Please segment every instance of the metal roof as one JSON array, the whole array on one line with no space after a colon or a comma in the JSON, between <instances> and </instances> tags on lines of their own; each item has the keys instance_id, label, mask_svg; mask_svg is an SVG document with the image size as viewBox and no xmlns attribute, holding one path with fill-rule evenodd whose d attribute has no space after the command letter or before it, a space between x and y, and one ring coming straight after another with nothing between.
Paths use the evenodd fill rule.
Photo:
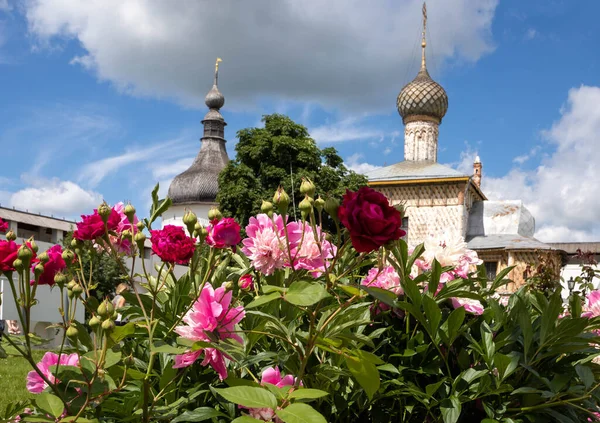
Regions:
<instances>
[{"instance_id":1,"label":"metal roof","mask_svg":"<svg viewBox=\"0 0 600 423\"><path fill-rule=\"evenodd\" d=\"M402 161L395 164L374 170L365 174L370 182L421 179L454 178L468 178L468 176L452 168L433 161Z\"/></svg>"},{"instance_id":2,"label":"metal roof","mask_svg":"<svg viewBox=\"0 0 600 423\"><path fill-rule=\"evenodd\" d=\"M517 234L526 237L533 237L535 230L535 219L529 211L523 204L521 200L508 200L504 201L485 201L473 203L472 207L469 214L467 236L484 236L500 234Z\"/></svg>"},{"instance_id":3,"label":"metal roof","mask_svg":"<svg viewBox=\"0 0 600 423\"><path fill-rule=\"evenodd\" d=\"M556 243L547 243L554 248L562 250L569 254L576 254L578 249L585 253L588 252L596 253L596 254L600 253L600 242L560 242Z\"/></svg>"},{"instance_id":4,"label":"metal roof","mask_svg":"<svg viewBox=\"0 0 600 423\"><path fill-rule=\"evenodd\" d=\"M75 229L75 222L67 220L18 210L0 207L0 219L29 224L46 228L50 228L59 230L68 231Z\"/></svg>"},{"instance_id":5,"label":"metal roof","mask_svg":"<svg viewBox=\"0 0 600 423\"><path fill-rule=\"evenodd\" d=\"M558 250L558 248L554 248L550 245L542 242L532 237L527 237L517 234L493 234L486 236L467 236L467 245L469 249L478 250L495 249L518 250Z\"/></svg>"}]
</instances>

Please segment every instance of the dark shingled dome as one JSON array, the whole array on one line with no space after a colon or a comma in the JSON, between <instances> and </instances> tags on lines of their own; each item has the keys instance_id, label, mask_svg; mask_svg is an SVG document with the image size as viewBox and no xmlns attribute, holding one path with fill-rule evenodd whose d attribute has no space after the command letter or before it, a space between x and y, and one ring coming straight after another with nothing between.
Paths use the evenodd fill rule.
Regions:
<instances>
[{"instance_id":1,"label":"dark shingled dome","mask_svg":"<svg viewBox=\"0 0 600 423\"><path fill-rule=\"evenodd\" d=\"M426 68L422 68L417 75L415 79L403 87L397 99L397 105L398 111L405 123L410 116L427 116L435 119L440 122L446 113L448 108L448 97L443 87L431 79Z\"/></svg>"}]
</instances>

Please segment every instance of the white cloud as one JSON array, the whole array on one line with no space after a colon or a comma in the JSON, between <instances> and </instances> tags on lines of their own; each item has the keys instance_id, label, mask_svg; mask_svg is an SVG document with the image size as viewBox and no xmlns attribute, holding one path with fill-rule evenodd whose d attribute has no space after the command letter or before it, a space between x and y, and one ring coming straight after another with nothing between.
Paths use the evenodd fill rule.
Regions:
<instances>
[{"instance_id":1,"label":"white cloud","mask_svg":"<svg viewBox=\"0 0 600 423\"><path fill-rule=\"evenodd\" d=\"M51 180L42 185L23 189L12 194L9 201L10 206L23 210L48 214L63 215L69 217L74 217L82 213L90 213L93 208L97 207L102 200L102 196L96 192L86 190L74 182L68 181Z\"/></svg>"},{"instance_id":2,"label":"white cloud","mask_svg":"<svg viewBox=\"0 0 600 423\"><path fill-rule=\"evenodd\" d=\"M527 40L531 40L538 36L538 32L537 30L533 28L529 28L526 32L525 35L525 39Z\"/></svg>"},{"instance_id":3,"label":"white cloud","mask_svg":"<svg viewBox=\"0 0 600 423\"><path fill-rule=\"evenodd\" d=\"M0 0L0 12L7 12L11 10L12 10L12 8L9 3L8 0Z\"/></svg>"},{"instance_id":4,"label":"white cloud","mask_svg":"<svg viewBox=\"0 0 600 423\"><path fill-rule=\"evenodd\" d=\"M24 0L29 32L42 48L67 39L75 39L84 50L83 54L72 59L73 63L93 72L99 80L112 82L120 91L135 95L173 98L186 105L199 105L210 86L215 57L223 57L220 83L228 104L236 107L255 103L258 98L266 96L350 109L387 108L391 87L400 87L417 73L416 51L421 25L421 0L408 0L401 2L366 2L362 0L308 0L300 2L293 0L240 2L235 0L174 2L160 2L148 0ZM493 50L491 26L498 0L432 0L429 4L430 60L439 64L447 59L473 61ZM406 70L412 61L414 68Z\"/></svg>"},{"instance_id":5,"label":"white cloud","mask_svg":"<svg viewBox=\"0 0 600 423\"><path fill-rule=\"evenodd\" d=\"M540 146L534 146L529 152L529 153L515 157L513 160L514 163L521 165L537 155L541 148Z\"/></svg>"},{"instance_id":6,"label":"white cloud","mask_svg":"<svg viewBox=\"0 0 600 423\"><path fill-rule=\"evenodd\" d=\"M597 164L600 160L600 149L597 142L600 131L600 87L582 86L569 90L567 104L561 109L561 117L543 135L555 150L549 156L544 158L539 166L531 171L513 169L506 176L499 178L484 177L482 181L484 191L490 199L522 199L535 217L537 229L536 236L543 241L598 241L600 237L600 169Z\"/></svg>"},{"instance_id":7,"label":"white cloud","mask_svg":"<svg viewBox=\"0 0 600 423\"><path fill-rule=\"evenodd\" d=\"M451 163L447 164L449 166L457 170L466 175L473 175L473 164L478 153L469 142L465 142L465 149L460 153L460 157L458 162Z\"/></svg>"},{"instance_id":8,"label":"white cloud","mask_svg":"<svg viewBox=\"0 0 600 423\"><path fill-rule=\"evenodd\" d=\"M365 174L381 167L381 166L374 165L364 162L360 162L360 160L364 156L360 153L355 153L347 158L345 162L346 167L360 174Z\"/></svg>"},{"instance_id":9,"label":"white cloud","mask_svg":"<svg viewBox=\"0 0 600 423\"><path fill-rule=\"evenodd\" d=\"M392 151L393 150L389 147L387 147L383 152L384 155L389 155Z\"/></svg>"},{"instance_id":10,"label":"white cloud","mask_svg":"<svg viewBox=\"0 0 600 423\"><path fill-rule=\"evenodd\" d=\"M189 168L193 161L195 157L187 157L175 161L171 163L155 164L152 168L152 174L154 179L161 180L164 182L164 178L174 177Z\"/></svg>"},{"instance_id":11,"label":"white cloud","mask_svg":"<svg viewBox=\"0 0 600 423\"><path fill-rule=\"evenodd\" d=\"M384 137L383 131L363 126L359 122L360 119L356 118L349 118L333 123L320 126L309 130L309 132L312 138L319 143L333 143L358 140L363 140L376 138L380 139Z\"/></svg>"}]
</instances>

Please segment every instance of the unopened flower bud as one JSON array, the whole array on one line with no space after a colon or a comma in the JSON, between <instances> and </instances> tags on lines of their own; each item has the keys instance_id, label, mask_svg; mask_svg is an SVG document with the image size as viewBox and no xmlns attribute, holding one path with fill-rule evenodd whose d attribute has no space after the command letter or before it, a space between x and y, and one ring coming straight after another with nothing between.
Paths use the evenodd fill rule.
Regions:
<instances>
[{"instance_id":1,"label":"unopened flower bud","mask_svg":"<svg viewBox=\"0 0 600 423\"><path fill-rule=\"evenodd\" d=\"M22 260L17 258L18 259L15 259L13 263L13 268L14 266L15 270L19 271L23 270L24 267L23 262Z\"/></svg>"},{"instance_id":2,"label":"unopened flower bud","mask_svg":"<svg viewBox=\"0 0 600 423\"><path fill-rule=\"evenodd\" d=\"M9 230L6 234L6 238L8 241L12 241L16 240L17 237L15 233L11 230Z\"/></svg>"},{"instance_id":3,"label":"unopened flower bud","mask_svg":"<svg viewBox=\"0 0 600 423\"><path fill-rule=\"evenodd\" d=\"M145 225L142 221L138 221L137 226L136 224L138 231L143 231L144 227L145 229Z\"/></svg>"},{"instance_id":4,"label":"unopened flower bud","mask_svg":"<svg viewBox=\"0 0 600 423\"><path fill-rule=\"evenodd\" d=\"M49 257L47 253L48 252L44 252L39 255L38 256L38 260L43 264L47 263L49 261Z\"/></svg>"},{"instance_id":5,"label":"unopened flower bud","mask_svg":"<svg viewBox=\"0 0 600 423\"><path fill-rule=\"evenodd\" d=\"M67 294L69 299L73 299L75 296L74 292L70 289L67 289Z\"/></svg>"},{"instance_id":6,"label":"unopened flower bud","mask_svg":"<svg viewBox=\"0 0 600 423\"><path fill-rule=\"evenodd\" d=\"M199 237L201 242L202 242L208 237L209 233L207 228L206 227L202 227L199 232Z\"/></svg>"},{"instance_id":7,"label":"unopened flower bud","mask_svg":"<svg viewBox=\"0 0 600 423\"><path fill-rule=\"evenodd\" d=\"M72 280L67 283L67 288L70 290L72 290L74 286L78 285L76 284L78 283L74 280Z\"/></svg>"},{"instance_id":8,"label":"unopened flower bud","mask_svg":"<svg viewBox=\"0 0 600 423\"><path fill-rule=\"evenodd\" d=\"M144 245L146 239L146 235L142 232L140 231L135 234L134 239L140 251L143 251Z\"/></svg>"},{"instance_id":9,"label":"unopened flower bud","mask_svg":"<svg viewBox=\"0 0 600 423\"><path fill-rule=\"evenodd\" d=\"M44 266L42 263L38 263L34 268L34 273L35 277L39 277L44 271Z\"/></svg>"},{"instance_id":10,"label":"unopened flower bud","mask_svg":"<svg viewBox=\"0 0 600 423\"><path fill-rule=\"evenodd\" d=\"M28 265L30 261L33 256L33 252L27 244L23 244L18 250L17 257L23 261L24 265Z\"/></svg>"},{"instance_id":11,"label":"unopened flower bud","mask_svg":"<svg viewBox=\"0 0 600 423\"><path fill-rule=\"evenodd\" d=\"M65 249L62 254L62 258L66 263L68 265L72 262L75 256L73 252L74 251L68 250L70 249Z\"/></svg>"},{"instance_id":12,"label":"unopened flower bud","mask_svg":"<svg viewBox=\"0 0 600 423\"><path fill-rule=\"evenodd\" d=\"M273 205L271 202L265 201L263 199L261 207L261 211L266 214L270 217L272 217L273 213Z\"/></svg>"},{"instance_id":13,"label":"unopened flower bud","mask_svg":"<svg viewBox=\"0 0 600 423\"><path fill-rule=\"evenodd\" d=\"M80 284L76 284L71 290L75 296L78 296L82 294L83 292L83 288Z\"/></svg>"},{"instance_id":14,"label":"unopened flower bud","mask_svg":"<svg viewBox=\"0 0 600 423\"><path fill-rule=\"evenodd\" d=\"M195 226L198 221L197 218L196 214L191 211L187 210L183 217L183 223L185 224L190 235L193 236L195 230Z\"/></svg>"},{"instance_id":15,"label":"unopened flower bud","mask_svg":"<svg viewBox=\"0 0 600 423\"><path fill-rule=\"evenodd\" d=\"M115 322L109 319L102 322L101 326L104 331L108 333L112 332L115 328Z\"/></svg>"},{"instance_id":16,"label":"unopened flower bud","mask_svg":"<svg viewBox=\"0 0 600 423\"><path fill-rule=\"evenodd\" d=\"M62 288L65 284L67 281L67 276L60 272L55 274L54 279L55 284L60 288Z\"/></svg>"},{"instance_id":17,"label":"unopened flower bud","mask_svg":"<svg viewBox=\"0 0 600 423\"><path fill-rule=\"evenodd\" d=\"M70 244L72 248L80 248L83 246L83 242L80 240L76 238L73 238Z\"/></svg>"},{"instance_id":18,"label":"unopened flower bud","mask_svg":"<svg viewBox=\"0 0 600 423\"><path fill-rule=\"evenodd\" d=\"M115 310L115 309L112 303L106 299L102 301L97 310L98 315L105 319L110 318Z\"/></svg>"},{"instance_id":19,"label":"unopened flower bud","mask_svg":"<svg viewBox=\"0 0 600 423\"><path fill-rule=\"evenodd\" d=\"M323 209L325 205L325 200L324 200L319 196L314 202L314 206L320 214Z\"/></svg>"},{"instance_id":20,"label":"unopened flower bud","mask_svg":"<svg viewBox=\"0 0 600 423\"><path fill-rule=\"evenodd\" d=\"M304 200L301 201L298 207L301 212L302 220L306 220L308 216L310 216L313 207L310 200L308 196L306 196Z\"/></svg>"},{"instance_id":21,"label":"unopened flower bud","mask_svg":"<svg viewBox=\"0 0 600 423\"><path fill-rule=\"evenodd\" d=\"M32 253L37 253L39 249L33 238L28 241L28 242L30 249L34 252Z\"/></svg>"},{"instance_id":22,"label":"unopened flower bud","mask_svg":"<svg viewBox=\"0 0 600 423\"><path fill-rule=\"evenodd\" d=\"M89 325L92 329L96 329L97 327L101 325L101 321L99 317L95 316L93 316L89 321Z\"/></svg>"},{"instance_id":23,"label":"unopened flower bud","mask_svg":"<svg viewBox=\"0 0 600 423\"><path fill-rule=\"evenodd\" d=\"M69 326L67 329L66 334L67 338L71 339L72 340L76 339L78 336L78 329L74 326Z\"/></svg>"},{"instance_id":24,"label":"unopened flower bud","mask_svg":"<svg viewBox=\"0 0 600 423\"><path fill-rule=\"evenodd\" d=\"M109 205L105 202L104 202L97 208L98 213L101 217L105 224L107 222L112 210Z\"/></svg>"},{"instance_id":25,"label":"unopened flower bud","mask_svg":"<svg viewBox=\"0 0 600 423\"><path fill-rule=\"evenodd\" d=\"M229 281L227 281L222 285L225 289L227 291L231 291L234 287L234 286L233 282Z\"/></svg>"},{"instance_id":26,"label":"unopened flower bud","mask_svg":"<svg viewBox=\"0 0 600 423\"><path fill-rule=\"evenodd\" d=\"M122 239L130 239L132 238L132 234L130 230L128 229L126 229L121 232Z\"/></svg>"},{"instance_id":27,"label":"unopened flower bud","mask_svg":"<svg viewBox=\"0 0 600 423\"><path fill-rule=\"evenodd\" d=\"M249 291L253 289L254 288L252 275L248 274L241 276L238 281L238 287L243 291Z\"/></svg>"},{"instance_id":28,"label":"unopened flower bud","mask_svg":"<svg viewBox=\"0 0 600 423\"><path fill-rule=\"evenodd\" d=\"M129 367L134 365L135 364L135 360L134 358L131 354L128 356L123 358L123 362L125 366Z\"/></svg>"},{"instance_id":29,"label":"unopened flower bud","mask_svg":"<svg viewBox=\"0 0 600 423\"><path fill-rule=\"evenodd\" d=\"M214 207L210 209L208 213L208 220L211 222L215 220L220 220L224 217L223 216L219 209L215 207Z\"/></svg>"},{"instance_id":30,"label":"unopened flower bud","mask_svg":"<svg viewBox=\"0 0 600 423\"><path fill-rule=\"evenodd\" d=\"M336 198L332 197L329 197L325 202L324 208L327 213L336 221L338 220L338 211L340 206L339 202Z\"/></svg>"},{"instance_id":31,"label":"unopened flower bud","mask_svg":"<svg viewBox=\"0 0 600 423\"><path fill-rule=\"evenodd\" d=\"M281 215L286 215L290 202L290 198L281 185L279 186L273 198L273 202L277 207Z\"/></svg>"},{"instance_id":32,"label":"unopened flower bud","mask_svg":"<svg viewBox=\"0 0 600 423\"><path fill-rule=\"evenodd\" d=\"M309 197L314 198L314 196L316 188L315 186L309 178L303 178L300 187L300 193Z\"/></svg>"},{"instance_id":33,"label":"unopened flower bud","mask_svg":"<svg viewBox=\"0 0 600 423\"><path fill-rule=\"evenodd\" d=\"M127 204L124 209L124 213L128 219L130 223L131 224L135 223L134 222L136 210L131 204Z\"/></svg>"},{"instance_id":34,"label":"unopened flower bud","mask_svg":"<svg viewBox=\"0 0 600 423\"><path fill-rule=\"evenodd\" d=\"M193 237L196 238L200 236L200 233L202 229L202 225L198 222L196 222L196 223L194 226Z\"/></svg>"}]
</instances>

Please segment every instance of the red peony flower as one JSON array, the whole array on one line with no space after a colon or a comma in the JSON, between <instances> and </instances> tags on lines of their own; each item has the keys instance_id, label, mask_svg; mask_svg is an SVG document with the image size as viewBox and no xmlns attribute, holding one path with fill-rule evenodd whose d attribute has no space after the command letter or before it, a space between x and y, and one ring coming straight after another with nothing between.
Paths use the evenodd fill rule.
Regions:
<instances>
[{"instance_id":1,"label":"red peony flower","mask_svg":"<svg viewBox=\"0 0 600 423\"><path fill-rule=\"evenodd\" d=\"M14 241L0 240L0 271L5 272L14 271L13 263L17 258L17 254L19 246Z\"/></svg>"},{"instance_id":2,"label":"red peony flower","mask_svg":"<svg viewBox=\"0 0 600 423\"><path fill-rule=\"evenodd\" d=\"M186 235L183 228L175 225L167 225L161 230L151 230L151 239L153 253L159 256L165 262L181 264L187 264L194 254L195 248L195 243L193 239Z\"/></svg>"},{"instance_id":3,"label":"red peony flower","mask_svg":"<svg viewBox=\"0 0 600 423\"><path fill-rule=\"evenodd\" d=\"M208 245L218 248L234 247L241 242L240 229L241 231L240 225L232 218L223 218L217 222L213 222L208 228L208 235L206 241Z\"/></svg>"},{"instance_id":4,"label":"red peony flower","mask_svg":"<svg viewBox=\"0 0 600 423\"><path fill-rule=\"evenodd\" d=\"M98 213L97 208L92 215L82 215L82 221L77 223L77 228L73 234L74 237L81 240L93 240L105 234L105 227L103 219ZM118 227L121 221L121 217L117 211L113 207L107 221L106 229L110 231L115 231Z\"/></svg>"},{"instance_id":5,"label":"red peony flower","mask_svg":"<svg viewBox=\"0 0 600 423\"><path fill-rule=\"evenodd\" d=\"M9 223L5 221L0 218L0 233L5 233L8 231L9 227Z\"/></svg>"},{"instance_id":6,"label":"red peony flower","mask_svg":"<svg viewBox=\"0 0 600 423\"><path fill-rule=\"evenodd\" d=\"M61 245L54 245L46 251L49 258L49 261L44 264L44 270L39 279L38 285L48 285L53 286L55 282L54 283L54 278L56 274L66 268L66 264L62 257L62 253L63 251ZM37 263L32 263L32 271L33 269Z\"/></svg>"},{"instance_id":7,"label":"red peony flower","mask_svg":"<svg viewBox=\"0 0 600 423\"><path fill-rule=\"evenodd\" d=\"M369 187L362 187L356 192L347 191L338 213L339 219L349 231L353 246L359 252L370 252L377 249L390 241L399 239L406 234L401 228L401 215L399 211L390 206L385 196Z\"/></svg>"}]
</instances>

